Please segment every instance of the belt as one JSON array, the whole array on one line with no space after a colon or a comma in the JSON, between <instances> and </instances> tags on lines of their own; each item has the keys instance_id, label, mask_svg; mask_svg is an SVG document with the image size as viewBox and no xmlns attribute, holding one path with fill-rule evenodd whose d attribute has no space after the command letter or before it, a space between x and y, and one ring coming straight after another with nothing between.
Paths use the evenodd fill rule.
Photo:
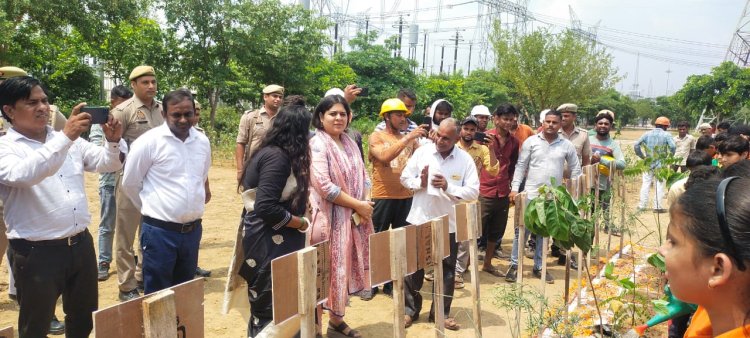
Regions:
<instances>
[{"instance_id":1,"label":"belt","mask_svg":"<svg viewBox=\"0 0 750 338\"><path fill-rule=\"evenodd\" d=\"M201 219L198 219L191 222L185 223L178 223L165 221L157 219L144 215L143 216L143 222L163 229L180 233L188 233L192 231L201 224Z\"/></svg>"},{"instance_id":2,"label":"belt","mask_svg":"<svg viewBox=\"0 0 750 338\"><path fill-rule=\"evenodd\" d=\"M24 239L9 239L9 242L17 245L40 246L48 247L51 246L72 246L76 245L81 242L84 238L84 237L88 232L87 228L77 234L69 237L59 239L49 240L32 241Z\"/></svg>"}]
</instances>

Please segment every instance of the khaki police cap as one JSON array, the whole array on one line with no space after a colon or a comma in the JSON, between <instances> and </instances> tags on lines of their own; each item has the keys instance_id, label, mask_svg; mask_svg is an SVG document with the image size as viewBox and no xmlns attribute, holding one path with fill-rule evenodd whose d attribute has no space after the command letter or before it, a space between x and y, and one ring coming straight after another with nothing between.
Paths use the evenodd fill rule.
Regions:
<instances>
[{"instance_id":1,"label":"khaki police cap","mask_svg":"<svg viewBox=\"0 0 750 338\"><path fill-rule=\"evenodd\" d=\"M27 76L27 72L20 68L11 66L7 66L5 67L0 67L0 79L6 79L14 77Z\"/></svg>"},{"instance_id":2,"label":"khaki police cap","mask_svg":"<svg viewBox=\"0 0 750 338\"><path fill-rule=\"evenodd\" d=\"M199 101L194 99L195 110L196 109L202 109L202 106Z\"/></svg>"},{"instance_id":3,"label":"khaki police cap","mask_svg":"<svg viewBox=\"0 0 750 338\"><path fill-rule=\"evenodd\" d=\"M566 103L561 105L557 108L557 111L564 112L568 112L577 113L578 106L576 104L570 103Z\"/></svg>"},{"instance_id":4,"label":"khaki police cap","mask_svg":"<svg viewBox=\"0 0 750 338\"><path fill-rule=\"evenodd\" d=\"M129 80L132 81L142 76L150 75L151 76L156 76L155 72L153 67L149 66L136 66L132 71L129 77Z\"/></svg>"},{"instance_id":5,"label":"khaki police cap","mask_svg":"<svg viewBox=\"0 0 750 338\"><path fill-rule=\"evenodd\" d=\"M273 84L265 87L262 92L265 94L278 93L283 95L284 91L284 87L277 85Z\"/></svg>"}]
</instances>

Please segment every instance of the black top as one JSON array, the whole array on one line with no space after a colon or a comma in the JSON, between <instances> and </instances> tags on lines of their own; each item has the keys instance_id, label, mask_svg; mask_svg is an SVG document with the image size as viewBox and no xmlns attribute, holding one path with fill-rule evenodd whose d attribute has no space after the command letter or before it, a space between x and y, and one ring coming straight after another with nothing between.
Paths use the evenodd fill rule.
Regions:
<instances>
[{"instance_id":1,"label":"black top","mask_svg":"<svg viewBox=\"0 0 750 338\"><path fill-rule=\"evenodd\" d=\"M256 188L255 214L263 220L266 225L278 229L287 225L291 219L291 215L304 215L304 202L301 210L291 210L291 201L280 202L281 195L291 171L291 160L288 154L282 149L276 146L267 146L257 151L252 158L241 186L252 188Z\"/></svg>"}]
</instances>

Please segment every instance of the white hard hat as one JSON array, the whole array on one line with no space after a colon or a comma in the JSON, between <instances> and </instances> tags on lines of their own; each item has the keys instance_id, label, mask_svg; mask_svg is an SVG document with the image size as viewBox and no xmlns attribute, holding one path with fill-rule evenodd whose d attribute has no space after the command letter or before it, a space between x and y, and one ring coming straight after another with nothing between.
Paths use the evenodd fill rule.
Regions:
<instances>
[{"instance_id":1,"label":"white hard hat","mask_svg":"<svg viewBox=\"0 0 750 338\"><path fill-rule=\"evenodd\" d=\"M485 116L491 116L490 112L488 107L484 105L477 105L472 108L470 116L478 116L476 115Z\"/></svg>"},{"instance_id":2,"label":"white hard hat","mask_svg":"<svg viewBox=\"0 0 750 338\"><path fill-rule=\"evenodd\" d=\"M331 88L325 93L324 97L327 97L333 95L338 95L344 97L345 97L345 95L344 91L338 88Z\"/></svg>"}]
</instances>

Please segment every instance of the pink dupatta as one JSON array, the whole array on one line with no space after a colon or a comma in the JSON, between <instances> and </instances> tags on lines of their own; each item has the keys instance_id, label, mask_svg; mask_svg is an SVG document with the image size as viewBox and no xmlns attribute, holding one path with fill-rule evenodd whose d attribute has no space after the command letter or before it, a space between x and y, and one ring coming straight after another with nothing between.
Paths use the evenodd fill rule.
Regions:
<instances>
[{"instance_id":1,"label":"pink dupatta","mask_svg":"<svg viewBox=\"0 0 750 338\"><path fill-rule=\"evenodd\" d=\"M332 201L339 192L344 192L359 200L364 200L366 191L365 187L370 184L362 158L356 143L345 133L340 136L343 149L339 148L331 136L319 129L310 141L311 149L311 195L310 199L312 210L311 241L313 245L326 240L330 241L330 283L329 297L323 306L339 316L343 316L348 299L348 295L370 287L369 276L369 235L374 233L372 222L363 222L358 226L354 226L350 218L355 210L334 204Z\"/></svg>"}]
</instances>

